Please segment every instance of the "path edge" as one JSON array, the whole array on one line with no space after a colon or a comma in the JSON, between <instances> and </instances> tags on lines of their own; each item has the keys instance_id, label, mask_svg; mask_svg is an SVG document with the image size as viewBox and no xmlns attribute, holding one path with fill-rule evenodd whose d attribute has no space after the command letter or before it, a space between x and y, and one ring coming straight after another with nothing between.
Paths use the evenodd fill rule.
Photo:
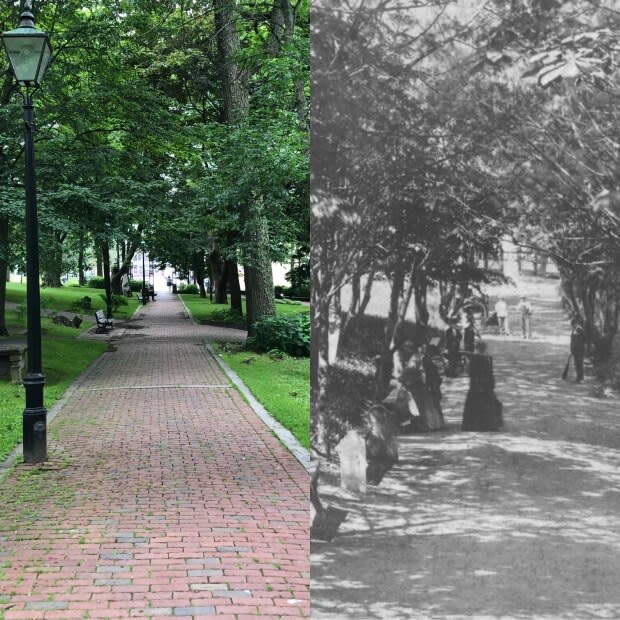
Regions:
<instances>
[{"instance_id":1,"label":"path edge","mask_svg":"<svg viewBox=\"0 0 620 620\"><path fill-rule=\"evenodd\" d=\"M287 448L306 470L309 474L311 471L310 458L310 454L308 450L304 448L294 435L272 416L256 398L238 375L217 353L210 342L206 339L202 339L209 352L234 385L243 395L256 414Z\"/></svg>"},{"instance_id":2,"label":"path edge","mask_svg":"<svg viewBox=\"0 0 620 620\"><path fill-rule=\"evenodd\" d=\"M109 350L108 349L90 363L74 380L67 388L61 397L55 401L51 408L47 411L46 420L47 428L69 398L81 387L92 370ZM0 464L0 483L2 483L16 464L19 457L23 456L23 442L20 442ZM120 333L113 335L107 342L109 346L122 337L126 333L127 329L123 329ZM79 339L84 337L93 327L76 337ZM133 319L135 314L129 320Z\"/></svg>"},{"instance_id":3,"label":"path edge","mask_svg":"<svg viewBox=\"0 0 620 620\"><path fill-rule=\"evenodd\" d=\"M203 343L209 352L233 384L243 395L255 413L267 426L293 455L306 470L306 471L311 474L310 452L305 448L301 444L294 435L272 416L256 398L238 375L234 371L217 353L208 338L203 337ZM181 303L187 316L195 326L201 326L194 318L192 314L187 307L181 295L177 293L177 298Z\"/></svg>"}]
</instances>

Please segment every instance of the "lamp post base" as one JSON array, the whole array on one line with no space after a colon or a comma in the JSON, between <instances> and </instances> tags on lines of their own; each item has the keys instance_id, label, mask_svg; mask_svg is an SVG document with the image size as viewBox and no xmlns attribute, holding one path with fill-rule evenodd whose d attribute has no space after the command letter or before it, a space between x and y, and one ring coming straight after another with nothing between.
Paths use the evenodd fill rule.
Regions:
<instances>
[{"instance_id":1,"label":"lamp post base","mask_svg":"<svg viewBox=\"0 0 620 620\"><path fill-rule=\"evenodd\" d=\"M47 412L45 408L37 408L33 409L26 409L23 413L23 454L24 462L34 464L44 462L47 458Z\"/></svg>"}]
</instances>

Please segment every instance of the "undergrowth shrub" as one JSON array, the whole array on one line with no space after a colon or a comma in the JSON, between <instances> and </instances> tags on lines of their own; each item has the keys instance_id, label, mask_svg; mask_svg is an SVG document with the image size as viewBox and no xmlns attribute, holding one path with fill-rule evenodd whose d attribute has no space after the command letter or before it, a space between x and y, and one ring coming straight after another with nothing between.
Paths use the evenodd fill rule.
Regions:
<instances>
[{"instance_id":1,"label":"undergrowth shrub","mask_svg":"<svg viewBox=\"0 0 620 620\"><path fill-rule=\"evenodd\" d=\"M111 299L112 312L114 312L121 306L128 306L128 301L124 296L116 294L112 294ZM105 294L101 294L100 297L107 304L106 296Z\"/></svg>"},{"instance_id":2,"label":"undergrowth shrub","mask_svg":"<svg viewBox=\"0 0 620 620\"><path fill-rule=\"evenodd\" d=\"M99 276L92 276L88 281L88 285L90 288L103 289L105 288L105 282L103 277Z\"/></svg>"},{"instance_id":3,"label":"undergrowth shrub","mask_svg":"<svg viewBox=\"0 0 620 620\"><path fill-rule=\"evenodd\" d=\"M73 312L89 312L93 309L92 306L92 300L89 296L85 296L78 300L74 301L71 307Z\"/></svg>"},{"instance_id":4,"label":"undergrowth shrub","mask_svg":"<svg viewBox=\"0 0 620 620\"><path fill-rule=\"evenodd\" d=\"M300 314L263 317L254 324L255 335L247 339L246 344L249 349L259 352L268 352L274 350L278 350L295 357L308 357L310 353L310 313L301 313Z\"/></svg>"},{"instance_id":5,"label":"undergrowth shrub","mask_svg":"<svg viewBox=\"0 0 620 620\"><path fill-rule=\"evenodd\" d=\"M199 292L199 288L197 285L193 284L181 284L178 289L179 294L180 293L191 294L198 294Z\"/></svg>"}]
</instances>

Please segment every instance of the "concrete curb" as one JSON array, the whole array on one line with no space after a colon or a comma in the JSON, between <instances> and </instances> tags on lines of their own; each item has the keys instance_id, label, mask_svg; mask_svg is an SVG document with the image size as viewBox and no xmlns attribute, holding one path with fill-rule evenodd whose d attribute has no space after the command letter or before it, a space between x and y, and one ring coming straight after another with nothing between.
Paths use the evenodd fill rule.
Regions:
<instances>
[{"instance_id":1,"label":"concrete curb","mask_svg":"<svg viewBox=\"0 0 620 620\"><path fill-rule=\"evenodd\" d=\"M49 428L49 426L64 404L73 394L77 390L82 386L85 380L94 367L99 363L103 356L108 351L104 351L101 355L91 362L84 370L69 386L62 396L53 405L47 412L46 422ZM23 443L19 443L0 464L0 481L1 483L17 462L19 458L23 456ZM128 330L124 328L107 340L101 339L100 342L106 342L110 345L122 338ZM96 327L94 326L76 337L78 339L86 339L85 336ZM133 319L138 311L134 312L129 320Z\"/></svg>"},{"instance_id":2,"label":"concrete curb","mask_svg":"<svg viewBox=\"0 0 620 620\"><path fill-rule=\"evenodd\" d=\"M208 350L234 385L235 385L247 400L250 406L258 416L278 438L297 459L300 463L309 473L311 472L310 457L309 451L301 445L294 435L274 418L270 414L254 396L241 379L215 351L211 343L205 340L205 344Z\"/></svg>"},{"instance_id":3,"label":"concrete curb","mask_svg":"<svg viewBox=\"0 0 620 620\"><path fill-rule=\"evenodd\" d=\"M210 341L204 337L204 343L207 349L231 381L243 395L256 414L278 438L297 459L300 463L309 473L311 472L310 457L309 451L300 444L293 434L274 418L255 397L241 379L215 351ZM194 325L200 326L194 319L180 295L178 295L178 299L180 300L187 315Z\"/></svg>"}]
</instances>

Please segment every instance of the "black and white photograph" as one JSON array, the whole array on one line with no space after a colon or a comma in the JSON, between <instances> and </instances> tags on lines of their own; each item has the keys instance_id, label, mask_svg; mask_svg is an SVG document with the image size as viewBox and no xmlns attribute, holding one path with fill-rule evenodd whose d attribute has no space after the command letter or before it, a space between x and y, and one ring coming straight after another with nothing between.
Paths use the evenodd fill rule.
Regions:
<instances>
[{"instance_id":1,"label":"black and white photograph","mask_svg":"<svg viewBox=\"0 0 620 620\"><path fill-rule=\"evenodd\" d=\"M312 360L311 598L313 619L455 620L620 618L620 212L620 3L616 0L316 0L312 12L311 268L312 302Z\"/></svg>"}]
</instances>

